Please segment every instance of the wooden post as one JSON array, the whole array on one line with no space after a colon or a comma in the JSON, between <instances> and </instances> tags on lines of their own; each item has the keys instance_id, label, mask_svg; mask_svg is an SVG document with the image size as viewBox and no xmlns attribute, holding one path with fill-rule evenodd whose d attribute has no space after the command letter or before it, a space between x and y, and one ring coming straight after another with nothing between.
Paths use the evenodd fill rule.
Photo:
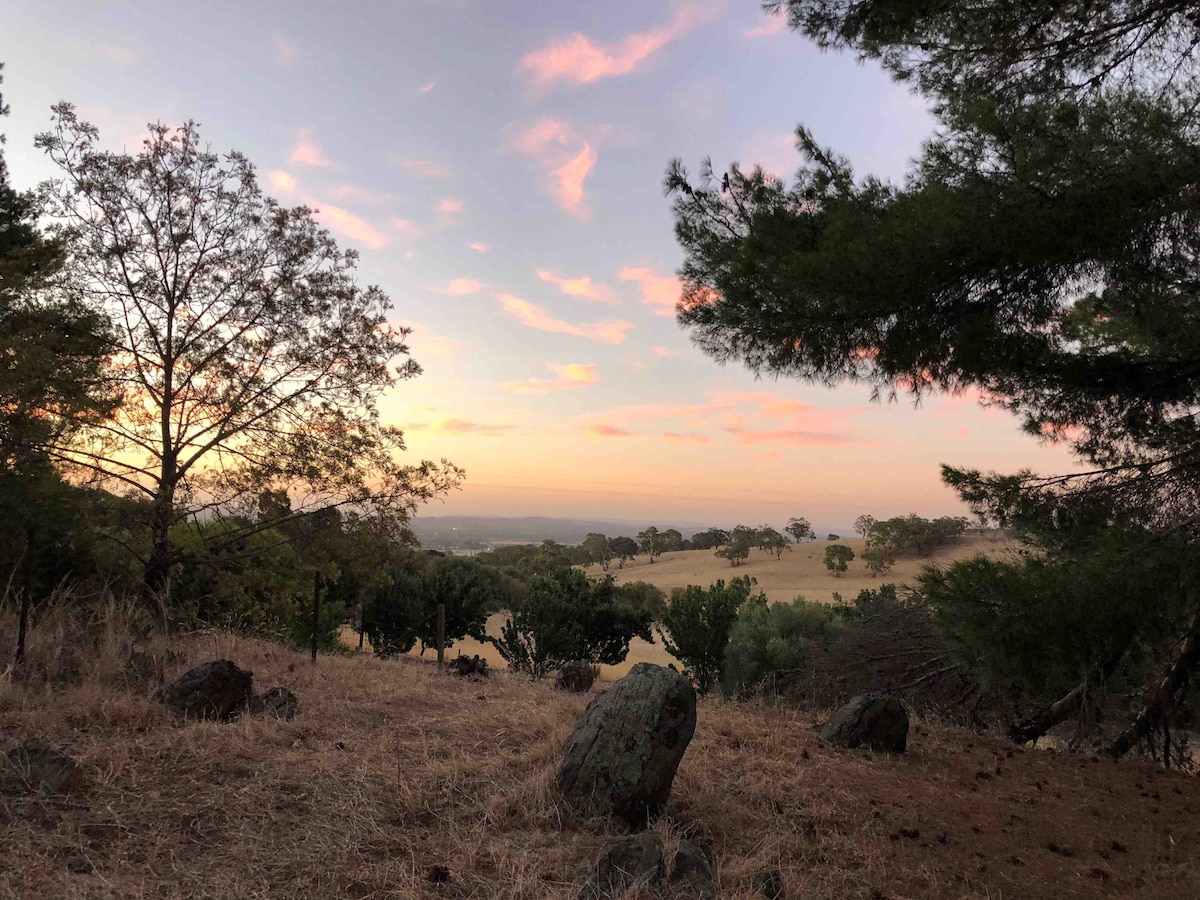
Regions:
<instances>
[{"instance_id":1,"label":"wooden post","mask_svg":"<svg viewBox=\"0 0 1200 900\"><path fill-rule=\"evenodd\" d=\"M439 669L442 667L444 660L445 636L445 603L439 603L437 609L437 656Z\"/></svg>"},{"instance_id":2,"label":"wooden post","mask_svg":"<svg viewBox=\"0 0 1200 900\"><path fill-rule=\"evenodd\" d=\"M319 625L320 603L320 571L314 572L313 589L312 629L311 642L311 662L316 665L317 657Z\"/></svg>"},{"instance_id":3,"label":"wooden post","mask_svg":"<svg viewBox=\"0 0 1200 900\"><path fill-rule=\"evenodd\" d=\"M27 530L26 541L23 562L23 587L19 619L18 638L16 652L16 662L20 663L23 659L25 654L26 640L33 588L32 579L32 568L34 549L34 530L31 525Z\"/></svg>"}]
</instances>

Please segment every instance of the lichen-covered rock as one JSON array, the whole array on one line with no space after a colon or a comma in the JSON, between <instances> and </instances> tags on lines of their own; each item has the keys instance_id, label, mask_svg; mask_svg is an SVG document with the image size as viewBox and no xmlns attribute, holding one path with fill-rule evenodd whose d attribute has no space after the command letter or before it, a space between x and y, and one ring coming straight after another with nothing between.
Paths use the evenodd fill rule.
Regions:
<instances>
[{"instance_id":1,"label":"lichen-covered rock","mask_svg":"<svg viewBox=\"0 0 1200 900\"><path fill-rule=\"evenodd\" d=\"M623 678L591 701L567 742L557 777L557 786L568 806L579 814L614 815L633 827L641 827L665 805L679 764L693 734L696 722L696 695L690 683L672 669L640 662Z\"/></svg>"},{"instance_id":2,"label":"lichen-covered rock","mask_svg":"<svg viewBox=\"0 0 1200 900\"><path fill-rule=\"evenodd\" d=\"M226 720L241 711L252 695L253 672L241 669L230 660L215 660L192 669L158 692L158 699L178 714L194 718Z\"/></svg>"},{"instance_id":3,"label":"lichen-covered rock","mask_svg":"<svg viewBox=\"0 0 1200 900\"><path fill-rule=\"evenodd\" d=\"M572 661L563 665L556 674L555 682L558 689L574 693L586 693L592 688L596 675L596 669L586 661Z\"/></svg>"},{"instance_id":4,"label":"lichen-covered rock","mask_svg":"<svg viewBox=\"0 0 1200 900\"><path fill-rule=\"evenodd\" d=\"M833 744L851 749L863 747L882 752L897 753L905 752L909 727L908 715L903 703L898 698L872 694L864 694L853 698L830 718L821 729L820 734L823 739Z\"/></svg>"},{"instance_id":5,"label":"lichen-covered rock","mask_svg":"<svg viewBox=\"0 0 1200 900\"><path fill-rule=\"evenodd\" d=\"M246 703L246 713L272 715L278 718L286 720L292 720L298 710L298 698L294 693L284 687L274 687L259 695L253 697Z\"/></svg>"},{"instance_id":6,"label":"lichen-covered rock","mask_svg":"<svg viewBox=\"0 0 1200 900\"><path fill-rule=\"evenodd\" d=\"M11 794L36 791L47 797L55 795L70 786L76 771L76 761L56 750L47 742L39 738L30 738L8 751L0 763L0 793Z\"/></svg>"},{"instance_id":7,"label":"lichen-covered rock","mask_svg":"<svg viewBox=\"0 0 1200 900\"><path fill-rule=\"evenodd\" d=\"M617 897L635 884L649 885L660 880L664 867L664 850L661 838L654 831L646 831L614 839L603 848L595 864L588 863L583 868L585 880L579 896L588 900Z\"/></svg>"}]
</instances>

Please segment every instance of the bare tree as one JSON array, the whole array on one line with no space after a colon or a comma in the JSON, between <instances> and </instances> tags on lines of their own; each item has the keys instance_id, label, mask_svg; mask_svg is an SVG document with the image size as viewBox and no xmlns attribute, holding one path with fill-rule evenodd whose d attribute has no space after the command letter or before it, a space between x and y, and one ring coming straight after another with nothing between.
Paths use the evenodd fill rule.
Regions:
<instances>
[{"instance_id":1,"label":"bare tree","mask_svg":"<svg viewBox=\"0 0 1200 900\"><path fill-rule=\"evenodd\" d=\"M107 315L115 325L111 372L125 400L117 416L91 430L89 442L57 448L56 458L151 500L145 587L152 594L165 589L173 559L169 530L179 522L226 513L268 489L288 491L294 516L329 506L353 506L359 514L389 516L402 525L416 505L457 485L463 472L445 461L402 467L393 455L403 448L402 434L380 423L376 404L381 391L421 372L403 342L410 330L388 325L389 298L377 287L360 288L355 279L357 253L340 250L307 207L285 208L261 193L252 165L239 152L218 155L202 144L195 122L174 129L157 123L136 155L102 152L97 129L79 120L70 104L54 106L53 128L36 141L61 170L61 177L42 186L54 232L70 249L59 291Z\"/></svg>"}]
</instances>

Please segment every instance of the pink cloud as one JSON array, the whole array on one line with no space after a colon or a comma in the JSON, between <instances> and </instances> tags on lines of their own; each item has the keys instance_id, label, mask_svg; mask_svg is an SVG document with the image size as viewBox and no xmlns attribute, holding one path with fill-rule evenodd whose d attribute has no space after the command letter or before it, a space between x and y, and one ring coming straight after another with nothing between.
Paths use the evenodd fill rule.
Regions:
<instances>
[{"instance_id":1,"label":"pink cloud","mask_svg":"<svg viewBox=\"0 0 1200 900\"><path fill-rule=\"evenodd\" d=\"M595 425L593 426L585 426L582 430L586 433L596 436L603 437L628 437L633 436L633 433L627 429L611 425Z\"/></svg>"},{"instance_id":2,"label":"pink cloud","mask_svg":"<svg viewBox=\"0 0 1200 900\"><path fill-rule=\"evenodd\" d=\"M449 177L451 171L448 166L433 160L414 158L403 159L393 158L394 163L407 170L413 172L422 178L431 180Z\"/></svg>"},{"instance_id":3,"label":"pink cloud","mask_svg":"<svg viewBox=\"0 0 1200 900\"><path fill-rule=\"evenodd\" d=\"M488 245L483 242L475 242L468 244L469 248L480 254L486 254L488 250Z\"/></svg>"},{"instance_id":4,"label":"pink cloud","mask_svg":"<svg viewBox=\"0 0 1200 900\"><path fill-rule=\"evenodd\" d=\"M844 446L858 442L844 435L822 432L786 429L768 430L745 430L728 428L737 435L738 444L753 445L766 442L782 442L795 446Z\"/></svg>"},{"instance_id":5,"label":"pink cloud","mask_svg":"<svg viewBox=\"0 0 1200 900\"><path fill-rule=\"evenodd\" d=\"M560 276L551 270L537 270L537 275L542 281L556 285L562 293L568 296L603 302L614 302L609 289L592 281L591 277L565 278Z\"/></svg>"},{"instance_id":6,"label":"pink cloud","mask_svg":"<svg viewBox=\"0 0 1200 900\"><path fill-rule=\"evenodd\" d=\"M469 278L460 277L453 279L445 285L434 288L438 292L451 296L460 297L473 295L477 294L487 286L483 283Z\"/></svg>"},{"instance_id":7,"label":"pink cloud","mask_svg":"<svg viewBox=\"0 0 1200 900\"><path fill-rule=\"evenodd\" d=\"M403 239L416 239L421 237L421 231L414 223L408 220L397 218L393 218L390 222L391 228ZM411 254L408 258L412 258Z\"/></svg>"},{"instance_id":8,"label":"pink cloud","mask_svg":"<svg viewBox=\"0 0 1200 900\"><path fill-rule=\"evenodd\" d=\"M766 22L745 32L745 36L751 38L759 38L776 36L786 31L788 23L787 15L780 12L769 14Z\"/></svg>"},{"instance_id":9,"label":"pink cloud","mask_svg":"<svg viewBox=\"0 0 1200 900\"><path fill-rule=\"evenodd\" d=\"M446 434L477 434L489 437L496 437L518 430L518 426L512 424L498 423L481 423L455 418L447 418L428 423L412 423L405 426L405 430L422 430Z\"/></svg>"},{"instance_id":10,"label":"pink cloud","mask_svg":"<svg viewBox=\"0 0 1200 900\"><path fill-rule=\"evenodd\" d=\"M671 442L688 443L700 445L704 445L712 443L711 438L705 435L695 432L682 433L672 432L667 432L662 434L663 439Z\"/></svg>"},{"instance_id":11,"label":"pink cloud","mask_svg":"<svg viewBox=\"0 0 1200 900\"><path fill-rule=\"evenodd\" d=\"M505 141L506 148L530 158L545 174L548 191L565 211L585 220L590 218L591 212L585 201L585 182L598 161L598 154L592 142L584 137L569 123L547 117L535 123L527 129L508 136ZM601 136L606 132L600 129Z\"/></svg>"},{"instance_id":12,"label":"pink cloud","mask_svg":"<svg viewBox=\"0 0 1200 900\"><path fill-rule=\"evenodd\" d=\"M604 344L617 345L625 340L626 332L633 327L630 323L623 321L606 321L584 324L574 324L555 318L544 309L521 298L506 293L498 298L508 314L528 327L551 333L566 334L583 338Z\"/></svg>"},{"instance_id":13,"label":"pink cloud","mask_svg":"<svg viewBox=\"0 0 1200 900\"><path fill-rule=\"evenodd\" d=\"M371 223L341 208L327 204L317 204L314 200L306 198L304 203L314 208L316 217L325 227L357 243L361 243L372 249L381 249L389 243L388 237Z\"/></svg>"},{"instance_id":14,"label":"pink cloud","mask_svg":"<svg viewBox=\"0 0 1200 900\"><path fill-rule=\"evenodd\" d=\"M286 195L290 196L295 194L297 186L296 179L291 175L285 171L279 170L273 170L268 175L268 181L272 189Z\"/></svg>"},{"instance_id":15,"label":"pink cloud","mask_svg":"<svg viewBox=\"0 0 1200 900\"><path fill-rule=\"evenodd\" d=\"M557 376L552 379L532 378L521 381L512 381L499 384L502 388L513 393L524 395L544 395L552 391L576 389L597 383L599 379L596 365L575 363L561 364L547 362L546 366Z\"/></svg>"},{"instance_id":16,"label":"pink cloud","mask_svg":"<svg viewBox=\"0 0 1200 900\"><path fill-rule=\"evenodd\" d=\"M272 35L272 39L276 54L276 60L279 65L286 67L292 66L296 60L297 52L293 44L280 34L277 33Z\"/></svg>"},{"instance_id":17,"label":"pink cloud","mask_svg":"<svg viewBox=\"0 0 1200 900\"><path fill-rule=\"evenodd\" d=\"M419 87L418 90L420 94L425 95L429 94L434 89L438 83L437 78Z\"/></svg>"},{"instance_id":18,"label":"pink cloud","mask_svg":"<svg viewBox=\"0 0 1200 900\"><path fill-rule=\"evenodd\" d=\"M437 212L442 215L447 217L451 217L460 213L465 209L464 205L461 201L448 198L440 200L436 208Z\"/></svg>"},{"instance_id":19,"label":"pink cloud","mask_svg":"<svg viewBox=\"0 0 1200 900\"><path fill-rule=\"evenodd\" d=\"M334 168L333 163L326 158L322 150L315 142L311 129L302 129L298 144L290 158L291 162L302 165L323 168Z\"/></svg>"},{"instance_id":20,"label":"pink cloud","mask_svg":"<svg viewBox=\"0 0 1200 900\"><path fill-rule=\"evenodd\" d=\"M588 84L602 79L629 75L655 53L708 20L711 16L693 4L679 7L670 23L664 26L628 36L615 45L596 44L590 37L578 32L553 41L523 57L518 68L535 88L546 89L560 81L576 85Z\"/></svg>"},{"instance_id":21,"label":"pink cloud","mask_svg":"<svg viewBox=\"0 0 1200 900\"><path fill-rule=\"evenodd\" d=\"M682 287L680 280L672 276L656 275L651 269L626 266L620 270L619 278L624 281L635 281L640 289L644 303L653 307L655 315L664 316L674 316L677 303L681 295Z\"/></svg>"},{"instance_id":22,"label":"pink cloud","mask_svg":"<svg viewBox=\"0 0 1200 900\"><path fill-rule=\"evenodd\" d=\"M661 358L668 358L678 356L677 352L664 346L656 346L652 349L655 355Z\"/></svg>"}]
</instances>

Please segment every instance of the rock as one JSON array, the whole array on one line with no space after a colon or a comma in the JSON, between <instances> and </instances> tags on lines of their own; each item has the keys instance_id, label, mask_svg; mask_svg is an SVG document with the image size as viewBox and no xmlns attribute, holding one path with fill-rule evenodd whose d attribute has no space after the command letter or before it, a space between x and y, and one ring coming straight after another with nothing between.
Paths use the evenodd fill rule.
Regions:
<instances>
[{"instance_id":1,"label":"rock","mask_svg":"<svg viewBox=\"0 0 1200 900\"><path fill-rule=\"evenodd\" d=\"M755 873L751 880L754 890L768 900L782 900L785 896L785 890L781 873L778 869L769 869Z\"/></svg>"},{"instance_id":2,"label":"rock","mask_svg":"<svg viewBox=\"0 0 1200 900\"><path fill-rule=\"evenodd\" d=\"M557 671L555 682L557 688L564 691L576 693L586 693L592 688L596 675L596 671L587 661L574 661L567 663Z\"/></svg>"},{"instance_id":3,"label":"rock","mask_svg":"<svg viewBox=\"0 0 1200 900\"><path fill-rule=\"evenodd\" d=\"M246 703L246 712L253 714L262 714L273 715L280 719L291 720L295 715L298 709L298 698L294 693L284 687L273 687L262 694L253 697Z\"/></svg>"},{"instance_id":4,"label":"rock","mask_svg":"<svg viewBox=\"0 0 1200 900\"><path fill-rule=\"evenodd\" d=\"M684 892L688 897L715 897L715 889L713 869L707 857L700 848L688 842L684 842L678 848L673 858L668 883L675 890Z\"/></svg>"},{"instance_id":5,"label":"rock","mask_svg":"<svg viewBox=\"0 0 1200 900\"><path fill-rule=\"evenodd\" d=\"M471 656L460 656L450 662L447 667L449 671L461 677L470 677L476 680L489 677L488 664L485 659L477 655Z\"/></svg>"},{"instance_id":6,"label":"rock","mask_svg":"<svg viewBox=\"0 0 1200 900\"><path fill-rule=\"evenodd\" d=\"M608 898L620 896L627 889L637 883L647 885L660 879L663 871L663 843L656 832L645 831L636 834L614 839L601 852L595 864L580 867L586 874L586 879L580 894L581 898Z\"/></svg>"},{"instance_id":7,"label":"rock","mask_svg":"<svg viewBox=\"0 0 1200 900\"><path fill-rule=\"evenodd\" d=\"M178 714L197 718L227 720L240 711L252 695L252 672L241 669L230 660L215 660L194 668L158 692L157 698Z\"/></svg>"},{"instance_id":8,"label":"rock","mask_svg":"<svg viewBox=\"0 0 1200 900\"><path fill-rule=\"evenodd\" d=\"M69 787L75 775L77 764L73 759L57 751L47 742L39 738L30 738L8 751L0 765L0 793L15 794L31 791L36 791L47 797L55 795Z\"/></svg>"},{"instance_id":9,"label":"rock","mask_svg":"<svg viewBox=\"0 0 1200 900\"><path fill-rule=\"evenodd\" d=\"M66 865L69 871L75 874L89 874L95 869L90 861L81 856L72 856L67 860Z\"/></svg>"},{"instance_id":10,"label":"rock","mask_svg":"<svg viewBox=\"0 0 1200 900\"><path fill-rule=\"evenodd\" d=\"M622 679L591 701L567 742L557 777L557 786L568 806L583 814L614 815L633 827L643 827L666 803L679 764L693 734L696 722L696 696L691 684L679 674L661 666L640 662Z\"/></svg>"},{"instance_id":11,"label":"rock","mask_svg":"<svg viewBox=\"0 0 1200 900\"><path fill-rule=\"evenodd\" d=\"M908 716L903 703L897 698L873 694L865 694L855 697L833 715L821 729L820 734L823 739L836 745L848 748L864 747L877 751L893 753L905 752L909 725Z\"/></svg>"}]
</instances>

